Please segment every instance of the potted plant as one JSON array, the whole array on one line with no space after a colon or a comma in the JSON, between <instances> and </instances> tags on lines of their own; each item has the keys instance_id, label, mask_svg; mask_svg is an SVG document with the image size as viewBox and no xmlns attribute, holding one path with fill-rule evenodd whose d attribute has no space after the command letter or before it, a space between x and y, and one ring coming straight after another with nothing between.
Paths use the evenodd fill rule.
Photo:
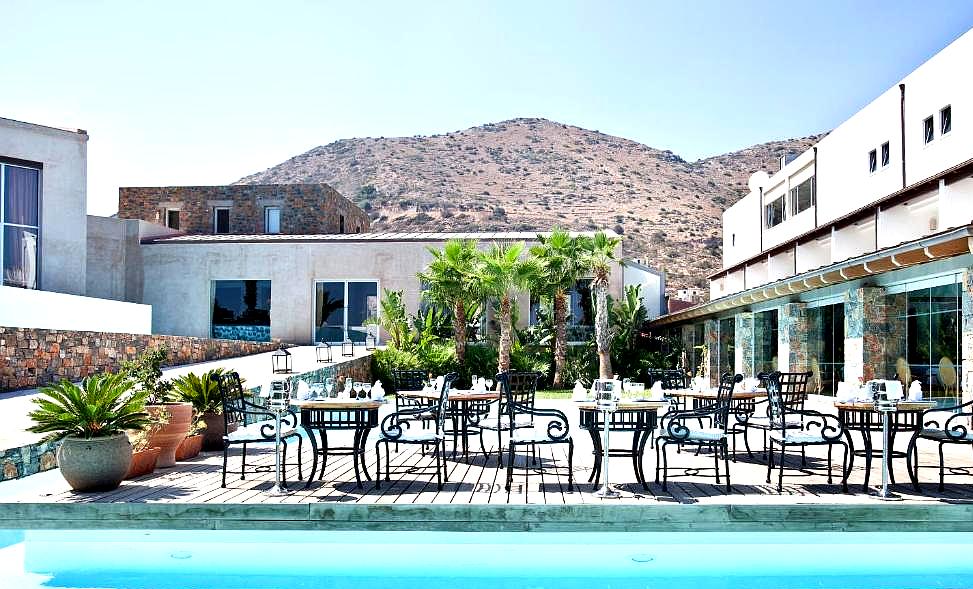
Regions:
<instances>
[{"instance_id":1,"label":"potted plant","mask_svg":"<svg viewBox=\"0 0 973 589\"><path fill-rule=\"evenodd\" d=\"M171 382L174 397L180 401L191 403L195 414L196 429L203 429L202 448L208 450L223 450L223 437L226 433L226 428L222 413L222 398L218 383L217 376L222 373L222 369L213 369L198 377L194 372L175 379Z\"/></svg>"},{"instance_id":2,"label":"potted plant","mask_svg":"<svg viewBox=\"0 0 973 589\"><path fill-rule=\"evenodd\" d=\"M206 424L197 416L193 421L187 435L180 444L176 451L175 457L177 461L187 460L196 457L201 451L204 441L204 432L206 428Z\"/></svg>"},{"instance_id":3,"label":"potted plant","mask_svg":"<svg viewBox=\"0 0 973 589\"><path fill-rule=\"evenodd\" d=\"M117 488L128 471L132 460L132 448L125 430L140 430L149 424L149 417L144 409L147 393L143 391L133 391L132 382L123 374L104 373L86 378L78 385L65 380L41 390L43 396L34 400L37 408L28 415L35 423L28 430L37 433L47 433L46 441L62 440L56 454L61 473L74 490L81 491L102 491Z\"/></svg>"},{"instance_id":4,"label":"potted plant","mask_svg":"<svg viewBox=\"0 0 973 589\"><path fill-rule=\"evenodd\" d=\"M144 429L133 432L129 432L129 440L132 446L132 460L129 469L124 478L127 480L150 474L155 470L158 458L161 451L160 447L149 447L150 431L154 426L153 424Z\"/></svg>"},{"instance_id":5,"label":"potted plant","mask_svg":"<svg viewBox=\"0 0 973 589\"><path fill-rule=\"evenodd\" d=\"M159 446L161 450L157 465L160 469L175 466L175 453L179 445L186 436L190 428L193 414L192 404L184 402L173 402L171 395L171 382L162 379L162 365L168 356L168 347L162 346L142 352L135 360L122 363L122 371L136 382L142 392L147 393L145 410L156 423L166 422L153 432L149 440L149 447Z\"/></svg>"}]
</instances>

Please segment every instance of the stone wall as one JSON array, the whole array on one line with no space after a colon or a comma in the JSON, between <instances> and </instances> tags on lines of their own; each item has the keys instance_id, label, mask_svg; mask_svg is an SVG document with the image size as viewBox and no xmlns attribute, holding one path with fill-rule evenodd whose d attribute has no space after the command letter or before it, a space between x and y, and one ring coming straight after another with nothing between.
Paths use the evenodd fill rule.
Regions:
<instances>
[{"instance_id":1,"label":"stone wall","mask_svg":"<svg viewBox=\"0 0 973 589\"><path fill-rule=\"evenodd\" d=\"M894 374L897 358L906 356L906 321L900 317L905 314L906 294L887 295L883 287L865 287L850 290L845 295L845 380L851 382L860 377L864 380L891 378Z\"/></svg>"},{"instance_id":2,"label":"stone wall","mask_svg":"<svg viewBox=\"0 0 973 589\"><path fill-rule=\"evenodd\" d=\"M177 336L130 334L0 327L0 392L46 385L61 379L76 380L98 372L117 370L122 362L134 358L145 349L167 345L170 349L169 365L179 365L240 356L271 351L279 345L272 342L250 342Z\"/></svg>"},{"instance_id":3,"label":"stone wall","mask_svg":"<svg viewBox=\"0 0 973 589\"><path fill-rule=\"evenodd\" d=\"M784 372L803 372L810 369L809 348L809 338L812 330L808 320L807 305L803 303L788 303L778 307L778 369Z\"/></svg>"},{"instance_id":4,"label":"stone wall","mask_svg":"<svg viewBox=\"0 0 973 589\"><path fill-rule=\"evenodd\" d=\"M247 185L119 188L119 217L125 219L139 219L152 223L167 224L162 212L167 209L179 209L179 230L191 234L214 234L214 207L229 207L230 234L242 235L265 234L264 209L270 205L281 209L280 234L296 235L346 233L350 234L368 232L370 223L367 213L326 184L287 184L283 185Z\"/></svg>"},{"instance_id":5,"label":"stone wall","mask_svg":"<svg viewBox=\"0 0 973 589\"><path fill-rule=\"evenodd\" d=\"M744 312L736 314L734 320L735 333L734 331L735 374L742 374L746 377L751 377L755 376L754 354L754 314L751 312Z\"/></svg>"},{"instance_id":6,"label":"stone wall","mask_svg":"<svg viewBox=\"0 0 973 589\"><path fill-rule=\"evenodd\" d=\"M39 443L0 451L0 481L17 479L28 475L53 469L57 467L55 452L59 442L42 442Z\"/></svg>"}]
</instances>

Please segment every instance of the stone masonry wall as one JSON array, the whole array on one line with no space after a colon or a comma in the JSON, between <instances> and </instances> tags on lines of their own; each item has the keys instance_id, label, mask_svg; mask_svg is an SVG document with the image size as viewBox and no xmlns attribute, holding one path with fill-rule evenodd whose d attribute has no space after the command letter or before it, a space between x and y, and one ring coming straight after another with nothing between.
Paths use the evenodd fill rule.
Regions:
<instances>
[{"instance_id":1,"label":"stone masonry wall","mask_svg":"<svg viewBox=\"0 0 973 589\"><path fill-rule=\"evenodd\" d=\"M734 324L735 330L734 336L735 348L735 373L742 374L746 377L755 377L754 351L754 315L751 311L735 314L735 320Z\"/></svg>"},{"instance_id":2,"label":"stone masonry wall","mask_svg":"<svg viewBox=\"0 0 973 589\"><path fill-rule=\"evenodd\" d=\"M159 224L166 224L163 214L164 209L179 209L179 230L189 234L214 234L214 207L229 207L230 234L247 235L264 234L264 207L276 206L281 208L280 234L341 234L341 216L344 220L344 233L350 234L368 232L370 224L368 215L356 205L326 184L287 184L283 185L241 185L162 187L124 187L119 189L119 217L125 219L138 219Z\"/></svg>"},{"instance_id":3,"label":"stone masonry wall","mask_svg":"<svg viewBox=\"0 0 973 589\"><path fill-rule=\"evenodd\" d=\"M883 287L864 287L847 291L845 298L845 380L852 382L859 377L866 381L874 379L885 379L895 374L895 365L898 358L906 355L905 321L899 318L904 312L906 300L905 295L887 295Z\"/></svg>"},{"instance_id":4,"label":"stone masonry wall","mask_svg":"<svg viewBox=\"0 0 973 589\"><path fill-rule=\"evenodd\" d=\"M810 369L809 348L809 334L811 330L809 324L806 303L788 303L778 307L778 368L783 372L803 372Z\"/></svg>"},{"instance_id":5,"label":"stone masonry wall","mask_svg":"<svg viewBox=\"0 0 973 589\"><path fill-rule=\"evenodd\" d=\"M177 336L128 334L0 327L0 392L46 385L61 379L76 380L98 372L117 370L122 362L133 358L146 349L166 345L171 349L168 365L193 363L272 351L280 344L272 342L250 342Z\"/></svg>"},{"instance_id":6,"label":"stone masonry wall","mask_svg":"<svg viewBox=\"0 0 973 589\"><path fill-rule=\"evenodd\" d=\"M53 469L57 467L56 456L56 449L60 442L43 442L0 451L0 481L17 479L28 475Z\"/></svg>"}]
</instances>

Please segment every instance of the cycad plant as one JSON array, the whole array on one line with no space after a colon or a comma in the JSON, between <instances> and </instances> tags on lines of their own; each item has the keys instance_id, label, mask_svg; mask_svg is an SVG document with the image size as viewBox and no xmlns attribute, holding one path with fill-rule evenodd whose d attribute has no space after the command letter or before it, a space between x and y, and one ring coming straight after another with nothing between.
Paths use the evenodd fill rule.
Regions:
<instances>
[{"instance_id":1,"label":"cycad plant","mask_svg":"<svg viewBox=\"0 0 973 589\"><path fill-rule=\"evenodd\" d=\"M554 344L554 365L553 388L561 388L564 382L563 376L567 352L567 328L569 293L579 279L584 277L589 270L589 259L584 250L585 242L584 238L571 236L567 231L555 229L549 236L537 235L539 244L530 249L531 255L538 261L540 272L538 278L531 287L532 292L540 296L551 300L555 333Z\"/></svg>"},{"instance_id":2,"label":"cycad plant","mask_svg":"<svg viewBox=\"0 0 973 589\"><path fill-rule=\"evenodd\" d=\"M444 245L442 250L428 248L434 259L424 272L419 273L418 277L425 287L422 295L425 300L438 304L452 311L456 358L461 365L464 361L467 339L467 312L476 299L472 289L474 266L478 251L475 240L449 240Z\"/></svg>"},{"instance_id":3,"label":"cycad plant","mask_svg":"<svg viewBox=\"0 0 973 589\"><path fill-rule=\"evenodd\" d=\"M535 282L540 272L540 265L532 258L520 259L526 247L523 243L509 245L493 244L488 251L477 253L475 291L484 299L493 299L499 302L500 330L498 357L498 372L507 372L510 368L510 357L512 345L512 311L513 299L517 291L527 290Z\"/></svg>"},{"instance_id":4,"label":"cycad plant","mask_svg":"<svg viewBox=\"0 0 973 589\"><path fill-rule=\"evenodd\" d=\"M150 424L150 419L144 408L149 391L134 390L132 381L121 373L104 373L85 378L79 385L64 380L40 390L43 396L33 400L37 408L28 415L35 422L28 430L35 433L47 433L45 440L56 440L69 436L87 439L112 436L128 430L141 430Z\"/></svg>"},{"instance_id":5,"label":"cycad plant","mask_svg":"<svg viewBox=\"0 0 973 589\"><path fill-rule=\"evenodd\" d=\"M599 361L599 374L601 379L611 379L613 375L611 360L611 346L612 336L609 326L608 297L609 282L613 264L616 262L615 251L620 243L620 239L609 237L603 232L597 232L591 240L586 240L585 245L587 261L593 275L592 288L595 300L595 332Z\"/></svg>"},{"instance_id":6,"label":"cycad plant","mask_svg":"<svg viewBox=\"0 0 973 589\"><path fill-rule=\"evenodd\" d=\"M172 379L171 383L173 396L177 401L191 403L197 417L207 413L222 413L222 397L218 383L218 376L222 373L222 369L214 369L204 373L200 376L191 372L183 376Z\"/></svg>"}]
</instances>

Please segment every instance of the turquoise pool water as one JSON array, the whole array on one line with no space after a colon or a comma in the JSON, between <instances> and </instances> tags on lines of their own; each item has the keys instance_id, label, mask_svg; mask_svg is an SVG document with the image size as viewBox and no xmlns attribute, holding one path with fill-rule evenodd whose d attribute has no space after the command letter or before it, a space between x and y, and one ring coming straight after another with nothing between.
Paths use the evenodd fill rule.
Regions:
<instances>
[{"instance_id":1,"label":"turquoise pool water","mask_svg":"<svg viewBox=\"0 0 973 589\"><path fill-rule=\"evenodd\" d=\"M930 533L541 533L172 531L0 531L0 586L4 589L68 588L73 589L254 589L355 588L398 589L636 589L714 589L727 588L766 589L973 588L973 533Z\"/></svg>"}]
</instances>

